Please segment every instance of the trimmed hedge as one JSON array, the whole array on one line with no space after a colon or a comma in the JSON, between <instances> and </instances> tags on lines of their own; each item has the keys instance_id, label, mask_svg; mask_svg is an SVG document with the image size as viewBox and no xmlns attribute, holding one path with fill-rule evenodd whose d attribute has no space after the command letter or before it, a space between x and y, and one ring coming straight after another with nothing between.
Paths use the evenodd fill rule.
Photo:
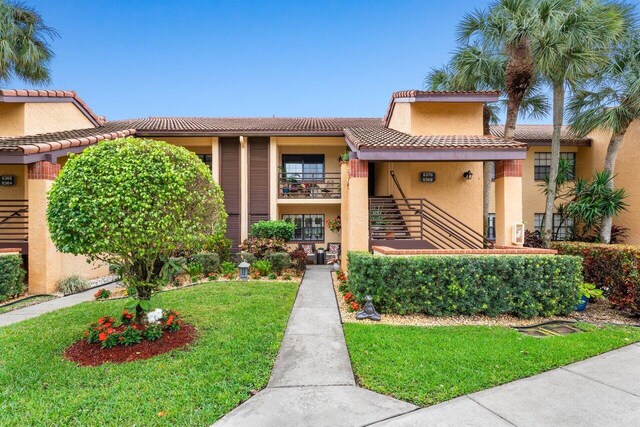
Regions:
<instances>
[{"instance_id":1,"label":"trimmed hedge","mask_svg":"<svg viewBox=\"0 0 640 427\"><path fill-rule=\"evenodd\" d=\"M557 242L552 245L561 254L581 256L582 260L582 269L585 281L595 284L599 288L604 290L605 294L612 305L617 308L635 314L640 314L640 248L636 246L587 243L579 242Z\"/></svg>"},{"instance_id":2,"label":"trimmed hedge","mask_svg":"<svg viewBox=\"0 0 640 427\"><path fill-rule=\"evenodd\" d=\"M287 241L292 240L295 230L295 226L292 222L281 220L272 220L266 221L262 220L251 225L251 234L253 237L267 239L277 239Z\"/></svg>"},{"instance_id":3,"label":"trimmed hedge","mask_svg":"<svg viewBox=\"0 0 640 427\"><path fill-rule=\"evenodd\" d=\"M206 274L217 272L220 266L220 258L217 253L208 252L204 252L193 255L191 261L193 263L199 263L202 267L203 273Z\"/></svg>"},{"instance_id":4,"label":"trimmed hedge","mask_svg":"<svg viewBox=\"0 0 640 427\"><path fill-rule=\"evenodd\" d=\"M25 279L25 272L22 266L23 264L21 255L13 254L0 255L0 301L4 301L10 297L16 296L24 292L25 288L24 277Z\"/></svg>"},{"instance_id":5,"label":"trimmed hedge","mask_svg":"<svg viewBox=\"0 0 640 427\"><path fill-rule=\"evenodd\" d=\"M284 269L287 268L291 265L291 256L286 252L279 252L273 253L268 255L266 259L271 263L276 274L281 275Z\"/></svg>"},{"instance_id":6,"label":"trimmed hedge","mask_svg":"<svg viewBox=\"0 0 640 427\"><path fill-rule=\"evenodd\" d=\"M527 318L538 316L567 315L573 310L578 300L578 287L582 280L580 258L571 256L520 255L383 257L360 252L348 252L348 288L361 303L366 295L371 295L375 306L382 313L410 314L419 313L436 316L485 314L491 316L506 314Z\"/></svg>"}]
</instances>

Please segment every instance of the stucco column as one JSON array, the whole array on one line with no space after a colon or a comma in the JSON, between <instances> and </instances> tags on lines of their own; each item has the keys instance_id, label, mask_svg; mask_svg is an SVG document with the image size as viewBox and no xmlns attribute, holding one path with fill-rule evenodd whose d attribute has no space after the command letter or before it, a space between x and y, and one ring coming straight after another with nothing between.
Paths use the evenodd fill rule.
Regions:
<instances>
[{"instance_id":1,"label":"stucco column","mask_svg":"<svg viewBox=\"0 0 640 427\"><path fill-rule=\"evenodd\" d=\"M211 153L212 159L211 166L211 170L213 178L217 183L220 183L220 160L219 141L219 137L211 137Z\"/></svg>"},{"instance_id":2,"label":"stucco column","mask_svg":"<svg viewBox=\"0 0 640 427\"><path fill-rule=\"evenodd\" d=\"M247 239L249 230L248 221L249 221L248 208L249 201L248 200L249 195L248 182L248 137L241 136L240 139L240 181L241 189L240 187L241 195L241 215L240 219L241 229L241 241Z\"/></svg>"},{"instance_id":3,"label":"stucco column","mask_svg":"<svg viewBox=\"0 0 640 427\"><path fill-rule=\"evenodd\" d=\"M495 163L495 223L496 245L503 246L521 246L515 245L512 241L512 234L514 226L521 223L523 218L522 189L522 160L504 160Z\"/></svg>"},{"instance_id":4,"label":"stucco column","mask_svg":"<svg viewBox=\"0 0 640 427\"><path fill-rule=\"evenodd\" d=\"M61 255L56 249L50 237L46 221L47 193L60 170L60 165L42 161L28 165L28 181L27 190L29 207L28 216L28 244L29 293L33 294L42 293L53 293L56 289L56 282L60 279L61 271Z\"/></svg>"},{"instance_id":5,"label":"stucco column","mask_svg":"<svg viewBox=\"0 0 640 427\"><path fill-rule=\"evenodd\" d=\"M347 186L342 188L343 194L347 191L347 223L346 227L347 237L347 246L343 253L347 251L368 251L369 247L369 217L368 194L368 162L356 159L350 159L349 163L348 180Z\"/></svg>"},{"instance_id":6,"label":"stucco column","mask_svg":"<svg viewBox=\"0 0 640 427\"><path fill-rule=\"evenodd\" d=\"M348 198L349 194L348 190L349 176L348 162L341 162L340 168L341 174L341 242L341 268L346 272L347 262L347 254L349 238L348 232L349 228L349 207Z\"/></svg>"},{"instance_id":7,"label":"stucco column","mask_svg":"<svg viewBox=\"0 0 640 427\"><path fill-rule=\"evenodd\" d=\"M269 187L270 194L269 201L269 216L271 220L278 220L277 206L278 207L277 201L279 194L279 181L280 175L278 167L278 156L277 141L276 137L270 137L269 152L269 163L270 167L269 172L269 180L270 178Z\"/></svg>"}]
</instances>

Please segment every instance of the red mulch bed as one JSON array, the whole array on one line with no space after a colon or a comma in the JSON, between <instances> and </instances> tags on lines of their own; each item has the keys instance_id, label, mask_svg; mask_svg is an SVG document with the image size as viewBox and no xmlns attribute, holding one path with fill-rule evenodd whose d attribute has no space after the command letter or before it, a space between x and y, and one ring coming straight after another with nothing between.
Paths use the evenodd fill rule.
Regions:
<instances>
[{"instance_id":1,"label":"red mulch bed","mask_svg":"<svg viewBox=\"0 0 640 427\"><path fill-rule=\"evenodd\" d=\"M170 332L165 332L162 337L155 341L150 341L144 340L139 344L131 346L124 346L120 345L106 349L101 349L100 344L91 344L84 340L79 340L65 350L64 356L68 360L76 363L81 366L97 366L108 362L119 364L149 358L186 346L195 340L196 336L196 329L193 325L184 324L178 331Z\"/></svg>"}]
</instances>

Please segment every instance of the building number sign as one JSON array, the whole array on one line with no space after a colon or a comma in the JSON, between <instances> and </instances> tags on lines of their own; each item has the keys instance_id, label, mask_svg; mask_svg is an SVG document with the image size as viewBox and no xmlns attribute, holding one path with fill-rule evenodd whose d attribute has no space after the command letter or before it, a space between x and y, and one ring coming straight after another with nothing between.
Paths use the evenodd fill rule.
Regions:
<instances>
[{"instance_id":1,"label":"building number sign","mask_svg":"<svg viewBox=\"0 0 640 427\"><path fill-rule=\"evenodd\" d=\"M429 183L435 182L436 178L436 173L432 171L422 171L424 172L420 172L420 182L424 182Z\"/></svg>"},{"instance_id":2,"label":"building number sign","mask_svg":"<svg viewBox=\"0 0 640 427\"><path fill-rule=\"evenodd\" d=\"M0 186L15 186L16 184L16 175L0 175Z\"/></svg>"}]
</instances>

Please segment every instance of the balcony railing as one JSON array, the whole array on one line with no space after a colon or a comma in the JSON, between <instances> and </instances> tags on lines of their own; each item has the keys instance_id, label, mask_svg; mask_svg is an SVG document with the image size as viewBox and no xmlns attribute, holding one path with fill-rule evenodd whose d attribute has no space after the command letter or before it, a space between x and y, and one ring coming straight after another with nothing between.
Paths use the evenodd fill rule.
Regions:
<instances>
[{"instance_id":1,"label":"balcony railing","mask_svg":"<svg viewBox=\"0 0 640 427\"><path fill-rule=\"evenodd\" d=\"M290 199L303 199L307 198L316 199L338 199L341 197L340 182L340 172L325 172L323 173L283 173L280 178L279 187L279 198Z\"/></svg>"},{"instance_id":2,"label":"balcony railing","mask_svg":"<svg viewBox=\"0 0 640 427\"><path fill-rule=\"evenodd\" d=\"M26 200L0 200L0 244L6 244L10 242L27 242L28 238L28 204Z\"/></svg>"}]
</instances>

